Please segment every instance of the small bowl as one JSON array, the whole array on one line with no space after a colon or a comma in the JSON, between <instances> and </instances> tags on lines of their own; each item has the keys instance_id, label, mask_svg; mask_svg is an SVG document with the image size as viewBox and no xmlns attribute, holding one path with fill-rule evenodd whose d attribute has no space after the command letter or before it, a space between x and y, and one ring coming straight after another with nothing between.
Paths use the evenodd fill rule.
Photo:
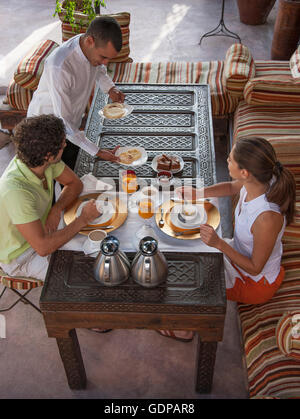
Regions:
<instances>
[{"instance_id":1,"label":"small bowl","mask_svg":"<svg viewBox=\"0 0 300 419\"><path fill-rule=\"evenodd\" d=\"M173 180L173 176L172 172L168 171L161 171L157 173L157 177L159 185L163 187L165 186L165 187L170 185L172 178Z\"/></svg>"},{"instance_id":2,"label":"small bowl","mask_svg":"<svg viewBox=\"0 0 300 419\"><path fill-rule=\"evenodd\" d=\"M182 210L180 213L183 218L188 222L195 220L198 214L198 211L197 206L190 204L186 204L182 206Z\"/></svg>"}]
</instances>

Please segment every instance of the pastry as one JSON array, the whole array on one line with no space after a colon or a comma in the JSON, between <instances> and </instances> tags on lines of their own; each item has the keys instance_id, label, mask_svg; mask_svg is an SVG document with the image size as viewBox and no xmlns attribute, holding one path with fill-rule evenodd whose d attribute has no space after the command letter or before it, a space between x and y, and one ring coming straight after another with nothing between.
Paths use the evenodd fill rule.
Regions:
<instances>
[{"instance_id":1,"label":"pastry","mask_svg":"<svg viewBox=\"0 0 300 419\"><path fill-rule=\"evenodd\" d=\"M167 156L163 154L163 155L158 157L157 162L157 171L164 170L170 171L171 167L171 159Z\"/></svg>"},{"instance_id":2,"label":"pastry","mask_svg":"<svg viewBox=\"0 0 300 419\"><path fill-rule=\"evenodd\" d=\"M103 114L106 118L111 119L117 119L123 117L126 111L123 104L122 103L114 102L115 103L111 103L104 106L103 110Z\"/></svg>"},{"instance_id":3,"label":"pastry","mask_svg":"<svg viewBox=\"0 0 300 419\"><path fill-rule=\"evenodd\" d=\"M130 149L125 152L121 153L119 156L120 162L126 164L130 164L135 161L141 158L142 154L140 150L136 149L132 148L134 149Z\"/></svg>"}]
</instances>

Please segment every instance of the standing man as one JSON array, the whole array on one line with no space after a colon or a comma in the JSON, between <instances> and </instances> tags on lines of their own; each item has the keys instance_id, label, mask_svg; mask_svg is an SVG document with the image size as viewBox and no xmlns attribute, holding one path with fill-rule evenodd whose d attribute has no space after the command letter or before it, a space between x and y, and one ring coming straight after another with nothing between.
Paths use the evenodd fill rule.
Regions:
<instances>
[{"instance_id":1,"label":"standing man","mask_svg":"<svg viewBox=\"0 0 300 419\"><path fill-rule=\"evenodd\" d=\"M80 216L63 229L57 230L61 215L65 208L73 202L81 192L83 187L82 182L72 170L60 160L66 144L65 128L62 120L53 115L42 115L40 116L23 119L15 128L12 139L16 147L16 155L9 164L0 179L0 266L8 274L14 276L20 275L44 280L47 272L50 255L67 242L83 228L100 215L93 200L89 201L84 207ZM59 198L56 203L52 206L54 179L64 186Z\"/></svg>"},{"instance_id":2,"label":"standing man","mask_svg":"<svg viewBox=\"0 0 300 419\"><path fill-rule=\"evenodd\" d=\"M116 20L110 17L102 16L92 21L85 34L75 36L56 49L46 60L42 76L28 108L27 116L46 114L52 113L63 119L66 127L67 139L67 146L62 158L70 167L74 167L79 148L83 149L91 155L106 160L115 161L119 160L114 154L115 150L99 150L98 146L89 140L85 135L84 131L79 130L85 110L94 87L98 82L103 92L108 94L112 102L124 102L125 95L116 88L112 80L108 77L106 67L109 61L116 57L122 46L122 35L120 27Z\"/></svg>"}]
</instances>

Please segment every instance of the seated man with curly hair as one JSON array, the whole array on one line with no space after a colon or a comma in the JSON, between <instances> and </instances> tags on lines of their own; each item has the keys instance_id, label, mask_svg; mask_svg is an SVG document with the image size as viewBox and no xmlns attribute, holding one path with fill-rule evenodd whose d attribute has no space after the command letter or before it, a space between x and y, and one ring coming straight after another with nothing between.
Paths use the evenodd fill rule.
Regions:
<instances>
[{"instance_id":1,"label":"seated man with curly hair","mask_svg":"<svg viewBox=\"0 0 300 419\"><path fill-rule=\"evenodd\" d=\"M72 170L61 161L61 157L66 144L66 135L63 121L53 115L40 115L40 116L23 119L16 127L12 139L16 148L16 155L9 164L0 179L0 266L9 275L15 276L20 275L44 280L47 272L50 255L73 237L85 226L99 215L94 200L90 201L84 208L80 216L63 229L57 230L62 212L81 192L83 187L82 182ZM54 178L64 186L61 195L52 207Z\"/></svg>"}]
</instances>

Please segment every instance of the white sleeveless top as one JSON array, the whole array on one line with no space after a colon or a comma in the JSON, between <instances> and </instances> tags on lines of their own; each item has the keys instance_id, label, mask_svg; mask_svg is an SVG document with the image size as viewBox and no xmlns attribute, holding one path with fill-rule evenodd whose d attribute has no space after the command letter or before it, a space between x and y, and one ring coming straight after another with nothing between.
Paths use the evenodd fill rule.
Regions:
<instances>
[{"instance_id":1,"label":"white sleeveless top","mask_svg":"<svg viewBox=\"0 0 300 419\"><path fill-rule=\"evenodd\" d=\"M253 237L251 230L252 225L258 216L265 211L272 211L280 213L280 209L278 205L267 201L265 194L261 195L254 199L248 202L245 202L247 191L244 186L241 188L239 201L235 211L235 226L233 247L240 253L249 258L251 258L253 247ZM241 272L252 279L257 282L264 276L270 284L274 282L280 271L282 251L282 245L281 241L284 231L286 223L285 216L283 225L278 235L272 252L260 274L256 276L252 276L247 273L243 269L239 268Z\"/></svg>"}]
</instances>

